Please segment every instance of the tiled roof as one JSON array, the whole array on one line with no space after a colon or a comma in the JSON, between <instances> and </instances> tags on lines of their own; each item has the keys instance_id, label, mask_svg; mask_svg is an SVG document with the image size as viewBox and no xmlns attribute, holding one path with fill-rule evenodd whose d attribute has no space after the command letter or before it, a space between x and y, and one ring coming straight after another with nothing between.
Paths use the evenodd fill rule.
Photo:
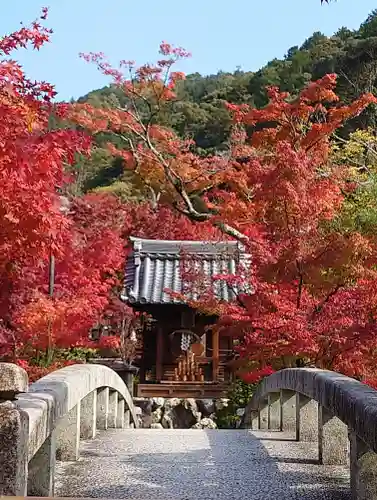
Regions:
<instances>
[{"instance_id":1,"label":"tiled roof","mask_svg":"<svg viewBox=\"0 0 377 500\"><path fill-rule=\"evenodd\" d=\"M247 264L249 258L245 253L241 244L237 242L171 241L131 238L133 248L127 259L125 274L125 284L122 299L130 303L149 304L164 304L179 303L178 299L172 296L165 290L188 294L190 298L196 298L194 293L185 291L181 276L183 262L194 262L195 272L201 272L206 279L210 281L212 276L220 274L236 275L239 264ZM219 299L227 301L234 300L236 293L223 281L210 282L214 292Z\"/></svg>"}]
</instances>

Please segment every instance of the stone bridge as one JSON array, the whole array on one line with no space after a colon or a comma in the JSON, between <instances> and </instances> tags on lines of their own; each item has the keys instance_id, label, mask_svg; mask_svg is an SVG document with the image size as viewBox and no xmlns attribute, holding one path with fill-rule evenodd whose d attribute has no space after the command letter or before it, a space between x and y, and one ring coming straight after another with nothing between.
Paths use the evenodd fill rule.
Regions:
<instances>
[{"instance_id":1,"label":"stone bridge","mask_svg":"<svg viewBox=\"0 0 377 500\"><path fill-rule=\"evenodd\" d=\"M139 429L132 399L125 384L113 370L99 365L76 365L56 371L29 386L26 374L22 369L11 364L0 363L0 495L12 496L67 497L182 500L269 499L338 499L377 500L377 391L357 381L333 372L311 369L285 369L265 379L254 394L246 409L241 430L161 430Z\"/></svg>"}]
</instances>

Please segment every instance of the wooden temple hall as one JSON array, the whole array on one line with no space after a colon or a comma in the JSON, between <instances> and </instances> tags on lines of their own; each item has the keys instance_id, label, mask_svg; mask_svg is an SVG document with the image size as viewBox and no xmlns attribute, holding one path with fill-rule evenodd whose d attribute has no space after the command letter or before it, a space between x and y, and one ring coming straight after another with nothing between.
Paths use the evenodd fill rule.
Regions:
<instances>
[{"instance_id":1,"label":"wooden temple hall","mask_svg":"<svg viewBox=\"0 0 377 500\"><path fill-rule=\"evenodd\" d=\"M125 283L122 299L138 311L146 312L153 320L146 323L143 329L138 364L140 369L137 396L142 397L178 397L213 398L225 396L232 378L231 362L233 358L233 344L229 337L221 337L215 329L211 330L210 326L217 318L203 315L189 307L171 291L189 298L198 299L201 292L195 286L195 279L187 286L185 270L186 264L194 266L196 276L203 276L203 281L218 300L231 301L236 298L236 290L224 282L211 280L212 275L227 274L235 275L249 260L243 248L238 242L214 242L149 240L131 237L132 249L126 262Z\"/></svg>"}]
</instances>

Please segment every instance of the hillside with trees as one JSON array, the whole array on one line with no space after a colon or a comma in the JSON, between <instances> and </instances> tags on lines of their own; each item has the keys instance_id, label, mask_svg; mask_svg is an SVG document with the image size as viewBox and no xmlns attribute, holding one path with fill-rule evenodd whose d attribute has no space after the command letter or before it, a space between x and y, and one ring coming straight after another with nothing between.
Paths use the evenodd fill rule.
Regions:
<instances>
[{"instance_id":1,"label":"hillside with trees","mask_svg":"<svg viewBox=\"0 0 377 500\"><path fill-rule=\"evenodd\" d=\"M156 119L162 125L170 127L182 138L191 138L195 144L195 152L200 155L225 154L229 149L229 138L232 120L231 115L224 103L228 102L236 104L245 103L260 109L268 103L267 90L268 86L275 86L294 97L311 81L316 80L329 73L338 74L336 91L342 103L348 104L365 92L375 93L377 84L377 10L372 12L358 30L351 30L342 26L333 36L328 37L320 32L316 32L306 39L302 45L288 48L284 59L274 59L256 72L236 70L232 73L220 72L215 75L203 76L197 73L187 75L185 80L178 82L176 91L177 97L164 111L159 113ZM134 191L131 196L128 180L119 162L114 162L108 165L108 154L104 145L109 139L109 135L101 135L97 140L98 149L93 157L80 164L80 185L83 192L103 186L106 191L111 190L127 198L139 199L142 194ZM78 100L81 104L86 102L94 106L123 107L127 105L127 99L121 89L114 84L101 89L92 91ZM360 116L348 123L341 135L346 138L349 133L359 128L365 130L376 125L376 109L372 106ZM249 135L255 129L249 128Z\"/></svg>"}]
</instances>

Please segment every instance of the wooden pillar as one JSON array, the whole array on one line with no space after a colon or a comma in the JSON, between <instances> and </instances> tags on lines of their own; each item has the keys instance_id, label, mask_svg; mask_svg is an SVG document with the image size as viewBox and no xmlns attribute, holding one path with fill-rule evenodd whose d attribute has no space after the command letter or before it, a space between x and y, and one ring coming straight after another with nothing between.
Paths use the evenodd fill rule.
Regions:
<instances>
[{"instance_id":1,"label":"wooden pillar","mask_svg":"<svg viewBox=\"0 0 377 500\"><path fill-rule=\"evenodd\" d=\"M212 361L213 381L217 381L218 379L219 363L219 332L217 329L212 331L212 346L213 352Z\"/></svg>"},{"instance_id":2,"label":"wooden pillar","mask_svg":"<svg viewBox=\"0 0 377 500\"><path fill-rule=\"evenodd\" d=\"M146 334L145 327L143 328L142 337L142 354L140 362L140 371L139 373L140 383L144 384L146 380L146 351L145 340Z\"/></svg>"},{"instance_id":3,"label":"wooden pillar","mask_svg":"<svg viewBox=\"0 0 377 500\"><path fill-rule=\"evenodd\" d=\"M161 381L161 380L163 376L163 331L161 327L158 327L157 332L157 338L156 359L156 381Z\"/></svg>"}]
</instances>

